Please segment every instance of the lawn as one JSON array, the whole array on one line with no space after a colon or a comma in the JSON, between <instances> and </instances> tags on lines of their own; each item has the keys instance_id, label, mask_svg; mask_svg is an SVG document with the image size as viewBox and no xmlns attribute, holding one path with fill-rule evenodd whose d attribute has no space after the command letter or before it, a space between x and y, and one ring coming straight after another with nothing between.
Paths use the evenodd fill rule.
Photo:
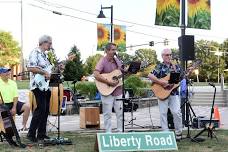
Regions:
<instances>
[{"instance_id":1,"label":"lawn","mask_svg":"<svg viewBox=\"0 0 228 152\"><path fill-rule=\"evenodd\" d=\"M21 81L20 80L16 81L18 88L19 89L29 89L29 80L25 80ZM73 86L71 82L72 81L64 81L63 83L64 87L72 87Z\"/></svg>"},{"instance_id":2,"label":"lawn","mask_svg":"<svg viewBox=\"0 0 228 152\"><path fill-rule=\"evenodd\" d=\"M65 151L74 152L93 152L94 150L94 146L96 134L95 133L63 132L62 132L60 136L65 138L69 138L73 143L73 145L62 145L48 146L44 146L36 144L28 146L24 149L17 148L9 146L6 142L2 143L0 141L0 151L11 152L11 151L24 152L37 152L41 151L50 152L61 152ZM228 152L228 130L218 130L215 132L219 141L217 142L215 138L211 138L213 139L207 137L207 132L206 132L199 137L207 139L203 142L198 143L194 142L193 142L188 138L181 141L176 144L178 144L178 148L180 152L215 152L213 151L222 152ZM196 131L191 131L191 136L193 137L195 133L196 135L200 130ZM23 137L22 138L23 143L28 144L27 138ZM57 136L57 134L52 134L54 135L49 135L52 136ZM185 131L184 136L186 135Z\"/></svg>"}]
</instances>

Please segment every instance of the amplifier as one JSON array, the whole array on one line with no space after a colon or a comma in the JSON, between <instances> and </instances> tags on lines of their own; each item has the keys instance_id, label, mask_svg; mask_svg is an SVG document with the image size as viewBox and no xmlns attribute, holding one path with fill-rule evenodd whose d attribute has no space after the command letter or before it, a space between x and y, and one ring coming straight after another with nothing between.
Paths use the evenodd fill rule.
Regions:
<instances>
[{"instance_id":1,"label":"amplifier","mask_svg":"<svg viewBox=\"0 0 228 152\"><path fill-rule=\"evenodd\" d=\"M207 118L203 116L201 116L193 118L192 128L199 128L197 129L201 128L204 128L205 126L210 124L210 118ZM215 128L219 128L219 120L215 119L213 119L212 118L211 123Z\"/></svg>"}]
</instances>

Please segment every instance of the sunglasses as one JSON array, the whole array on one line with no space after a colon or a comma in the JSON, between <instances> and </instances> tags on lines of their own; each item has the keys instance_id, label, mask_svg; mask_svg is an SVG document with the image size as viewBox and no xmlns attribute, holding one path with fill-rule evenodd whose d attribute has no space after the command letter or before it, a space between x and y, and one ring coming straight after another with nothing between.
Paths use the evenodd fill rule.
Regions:
<instances>
[{"instance_id":1,"label":"sunglasses","mask_svg":"<svg viewBox=\"0 0 228 152\"><path fill-rule=\"evenodd\" d=\"M52 42L45 41L45 43L47 43L51 45L52 45Z\"/></svg>"},{"instance_id":2,"label":"sunglasses","mask_svg":"<svg viewBox=\"0 0 228 152\"><path fill-rule=\"evenodd\" d=\"M172 56L172 54L162 54L165 56Z\"/></svg>"}]
</instances>

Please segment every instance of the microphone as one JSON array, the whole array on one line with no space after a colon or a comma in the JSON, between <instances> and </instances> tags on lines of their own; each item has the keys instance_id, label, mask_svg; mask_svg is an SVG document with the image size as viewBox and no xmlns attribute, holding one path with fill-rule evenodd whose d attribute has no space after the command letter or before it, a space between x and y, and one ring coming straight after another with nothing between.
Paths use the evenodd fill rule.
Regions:
<instances>
[{"instance_id":1,"label":"microphone","mask_svg":"<svg viewBox=\"0 0 228 152\"><path fill-rule=\"evenodd\" d=\"M55 49L52 47L51 48L50 46L49 51L54 52Z\"/></svg>"},{"instance_id":2,"label":"microphone","mask_svg":"<svg viewBox=\"0 0 228 152\"><path fill-rule=\"evenodd\" d=\"M208 84L212 86L213 87L215 87L215 84L210 82Z\"/></svg>"}]
</instances>

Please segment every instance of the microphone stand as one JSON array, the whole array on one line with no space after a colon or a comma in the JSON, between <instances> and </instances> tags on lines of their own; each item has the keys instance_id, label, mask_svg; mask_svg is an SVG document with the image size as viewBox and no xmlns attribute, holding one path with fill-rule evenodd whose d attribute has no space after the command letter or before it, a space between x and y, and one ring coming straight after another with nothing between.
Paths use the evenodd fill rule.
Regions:
<instances>
[{"instance_id":1,"label":"microphone stand","mask_svg":"<svg viewBox=\"0 0 228 152\"><path fill-rule=\"evenodd\" d=\"M122 85L123 83L122 88L122 99L116 99L118 100L122 100L123 104L123 108L122 115L123 113L122 127L122 131L123 133L125 129L124 126L125 128L124 121L125 121L124 118L125 102L128 101L129 101L137 98L133 97L131 97L126 99L125 96L125 86L124 88L125 84L124 82L125 78L125 73L126 73L125 69L125 65L124 63L120 58L116 52L115 54L118 60L119 59L122 63L122 70L123 68L122 72L123 70L122 79ZM138 69L136 69L132 70L131 73L136 73L140 68L139 66ZM141 67L141 62L140 65ZM127 71L129 72L131 71L129 71Z\"/></svg>"},{"instance_id":2,"label":"microphone stand","mask_svg":"<svg viewBox=\"0 0 228 152\"><path fill-rule=\"evenodd\" d=\"M214 93L213 100L211 108L210 119L209 124L207 124L205 125L203 130L202 130L197 134L193 137L193 139L197 139L197 137L201 135L203 132L207 131L208 133L208 138L209 136L212 140L213 136L214 136L218 142L218 139L215 133L214 134L215 127L213 123L212 122L212 118L214 111L214 105L215 101L216 89L215 85L213 83L209 83L209 85L211 85L214 89Z\"/></svg>"},{"instance_id":3,"label":"microphone stand","mask_svg":"<svg viewBox=\"0 0 228 152\"><path fill-rule=\"evenodd\" d=\"M57 132L58 136L57 138L45 139L44 141L44 145L72 145L72 141L68 140L69 139L65 139L61 137L60 136L60 84L62 83L60 70L58 66L57 73L54 73L58 75L59 76L55 77L55 80L54 78L52 83L50 78L50 81L49 86L57 86L58 88L58 113L57 111L58 119L58 123Z\"/></svg>"},{"instance_id":4,"label":"microphone stand","mask_svg":"<svg viewBox=\"0 0 228 152\"><path fill-rule=\"evenodd\" d=\"M120 99L116 99L118 100L122 100L123 105L122 112L123 117L122 124L122 131L123 133L125 129L124 126L124 111L125 107L124 104L126 100L125 97L124 83L125 75L124 77L125 73L124 69L125 71L125 67L124 63L120 58L117 53L114 54L119 61L121 61L122 65L121 69L122 68L121 70L123 74L122 75L122 98Z\"/></svg>"}]
</instances>

